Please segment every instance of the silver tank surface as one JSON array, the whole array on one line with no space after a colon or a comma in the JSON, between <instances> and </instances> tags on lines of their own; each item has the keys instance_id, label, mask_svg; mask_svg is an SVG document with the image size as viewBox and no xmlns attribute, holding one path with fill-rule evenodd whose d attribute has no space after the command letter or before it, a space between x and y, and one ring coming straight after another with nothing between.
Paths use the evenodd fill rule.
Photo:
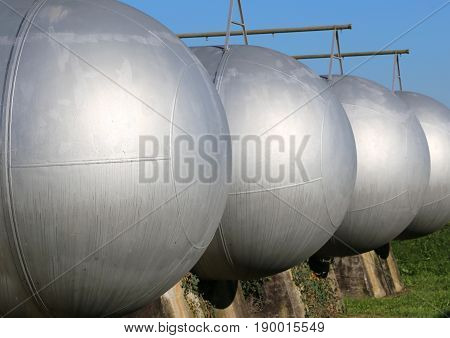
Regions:
<instances>
[{"instance_id":1,"label":"silver tank surface","mask_svg":"<svg viewBox=\"0 0 450 338\"><path fill-rule=\"evenodd\" d=\"M450 111L446 106L427 96L421 94L409 92L397 92L397 94L409 107L417 117L425 133L429 147L431 162L431 172L429 184L425 194L424 204L417 215L407 229L400 235L399 239L411 239L427 235L439 230L450 222Z\"/></svg>"},{"instance_id":2,"label":"silver tank surface","mask_svg":"<svg viewBox=\"0 0 450 338\"><path fill-rule=\"evenodd\" d=\"M223 143L215 155L220 171L218 181L210 184L178 184L171 175L173 142L176 136L186 132L193 136L208 133L215 135L229 133L226 118L220 99L203 66L175 35L155 20L127 6L111 0L81 1L50 0L46 1L9 0L0 2L0 75L3 98L1 104L1 146L0 271L0 316L100 316L119 315L138 308L161 295L182 277L198 260L212 239L225 206L227 192L225 183L229 144ZM160 151L156 153L139 144L149 135L160 141ZM151 184L147 181L153 177L145 173L152 168L162 173Z\"/></svg>"},{"instance_id":3,"label":"silver tank surface","mask_svg":"<svg viewBox=\"0 0 450 338\"><path fill-rule=\"evenodd\" d=\"M356 184L351 204L344 221L332 240L318 252L318 256L342 256L353 255L379 248L393 240L406 229L423 204L430 173L430 158L425 135L416 117L409 110L404 102L386 88L366 79L350 76L332 78L333 91L341 102L350 120L355 137L358 159Z\"/></svg>"},{"instance_id":4,"label":"silver tank surface","mask_svg":"<svg viewBox=\"0 0 450 338\"><path fill-rule=\"evenodd\" d=\"M356 176L356 151L351 127L342 107L333 94L326 90L326 83L305 66L286 55L264 48L249 46L232 46L229 53L218 47L202 47L193 49L214 80L227 114L233 140L233 180L224 215L215 238L194 270L203 279L222 280L248 279L271 275L287 269L305 260L329 240L340 224L348 207ZM261 146L260 151L254 151L245 145L244 138L251 134ZM253 173L262 172L261 179L249 180L242 174L249 171ZM281 172L280 165L286 169L280 181L271 180ZM300 155L301 165L289 154L293 152ZM276 139L275 144L268 143L268 139ZM259 152L270 156L258 156Z\"/></svg>"}]
</instances>

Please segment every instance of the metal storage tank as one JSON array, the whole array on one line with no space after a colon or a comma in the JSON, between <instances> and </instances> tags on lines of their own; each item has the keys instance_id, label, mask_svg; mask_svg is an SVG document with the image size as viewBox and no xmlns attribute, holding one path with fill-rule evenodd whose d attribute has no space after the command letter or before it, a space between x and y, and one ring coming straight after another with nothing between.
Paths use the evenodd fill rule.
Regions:
<instances>
[{"instance_id":1,"label":"metal storage tank","mask_svg":"<svg viewBox=\"0 0 450 338\"><path fill-rule=\"evenodd\" d=\"M352 76L333 76L331 82L333 91L341 102L350 120L355 137L358 159L356 183L350 207L342 224L333 238L318 252L317 256L349 256L379 248L387 244L405 230L422 206L430 173L430 158L425 135L416 117L410 112L405 103L385 87L365 79Z\"/></svg>"},{"instance_id":2,"label":"metal storage tank","mask_svg":"<svg viewBox=\"0 0 450 338\"><path fill-rule=\"evenodd\" d=\"M0 3L0 65L2 98L1 109L1 185L2 207L0 211L0 314L4 316L110 316L129 312L160 296L192 268L213 238L226 202L226 169L229 159L229 144L224 142L214 155L218 165L218 180L209 184L182 184L173 178L173 143L178 135L228 134L228 127L223 107L205 69L177 37L155 20L127 6L111 0L84 1L40 0L7 0ZM159 140L160 152L150 151L147 143L147 136ZM161 171L159 176L143 175L152 169ZM202 161L197 154L192 156L200 165Z\"/></svg>"},{"instance_id":3,"label":"metal storage tank","mask_svg":"<svg viewBox=\"0 0 450 338\"><path fill-rule=\"evenodd\" d=\"M450 111L446 106L427 96L421 94L410 92L397 92L397 94L408 106L417 117L425 133L429 147L431 162L431 171L429 184L425 194L424 204L417 215L407 229L401 234L400 239L411 239L427 235L439 230L450 222Z\"/></svg>"},{"instance_id":4,"label":"metal storage tank","mask_svg":"<svg viewBox=\"0 0 450 338\"><path fill-rule=\"evenodd\" d=\"M356 176L356 151L351 127L342 107L333 94L326 90L326 83L305 66L286 55L265 48L250 46L230 46L229 52L219 47L201 47L193 49L212 77L222 99L228 119L233 140L233 156L232 185L224 215L215 238L194 270L203 280L245 280L271 275L285 270L305 260L327 242L341 223L349 204ZM260 152L248 150L244 140L247 136L261 143ZM275 183L267 173L272 171L279 175L277 169L283 165L287 169L281 179ZM261 180L252 180L242 174L248 171L260 174ZM300 153L301 165L295 165L296 159L289 156L291 152ZM281 151L277 142L272 149L268 141L271 137L283 145ZM270 156L257 156L269 152Z\"/></svg>"}]
</instances>

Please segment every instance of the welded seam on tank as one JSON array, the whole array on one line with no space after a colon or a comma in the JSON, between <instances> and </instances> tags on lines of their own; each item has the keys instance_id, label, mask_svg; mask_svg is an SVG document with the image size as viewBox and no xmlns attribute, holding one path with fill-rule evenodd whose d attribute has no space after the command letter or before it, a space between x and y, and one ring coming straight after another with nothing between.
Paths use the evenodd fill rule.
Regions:
<instances>
[{"instance_id":1,"label":"welded seam on tank","mask_svg":"<svg viewBox=\"0 0 450 338\"><path fill-rule=\"evenodd\" d=\"M422 208L425 207L429 206L436 203L440 202L450 197L450 193L445 196L437 200L435 200L431 202L429 202L423 205Z\"/></svg>"},{"instance_id":2,"label":"welded seam on tank","mask_svg":"<svg viewBox=\"0 0 450 338\"><path fill-rule=\"evenodd\" d=\"M359 209L350 210L349 212L358 212L366 210L372 208L380 206L390 202L408 193L410 191L408 190L405 191L387 200L370 206Z\"/></svg>"},{"instance_id":3,"label":"welded seam on tank","mask_svg":"<svg viewBox=\"0 0 450 338\"><path fill-rule=\"evenodd\" d=\"M362 106L355 104L343 102L341 102L342 105L353 106L351 107L359 108L365 110L369 110L377 115L381 115L385 118L389 119L390 120L394 120L404 122L410 118L411 117L409 117L402 119L395 118L394 115L390 114L389 115L383 112L381 112L371 108Z\"/></svg>"},{"instance_id":4,"label":"welded seam on tank","mask_svg":"<svg viewBox=\"0 0 450 338\"><path fill-rule=\"evenodd\" d=\"M35 19L42 7L46 4L47 0L40 0L35 3L24 16L19 14L23 18L16 37L16 43L12 50L10 58L10 63L8 69L8 81L5 86L6 100L4 103L4 111L5 123L4 127L5 139L2 157L4 157L4 163L6 167L4 170L6 183L5 187L6 191L6 195L4 200L7 205L11 228L21 270L24 276L32 298L36 300L37 305L47 313L49 313L48 309L40 295L29 270L23 250L15 214L12 183L11 162L11 137L12 117L14 101L14 95L18 71L23 50L27 37Z\"/></svg>"},{"instance_id":5,"label":"welded seam on tank","mask_svg":"<svg viewBox=\"0 0 450 338\"><path fill-rule=\"evenodd\" d=\"M447 135L445 136L450 136L450 123L448 123L449 128L444 128L440 125L436 125L425 122L420 122L420 124L427 127L427 129L433 129L443 133Z\"/></svg>"},{"instance_id":6,"label":"welded seam on tank","mask_svg":"<svg viewBox=\"0 0 450 338\"><path fill-rule=\"evenodd\" d=\"M320 164L321 176L324 177L323 170L323 157L324 153L323 146L324 132L325 124L326 114L328 114L330 109L331 102L329 99L327 107L327 113L324 113L323 116L321 128L321 139L320 137L321 143L321 160ZM332 225L337 229L339 225L336 225L332 220L327 201L326 197L326 193L323 180L322 179L321 183L323 198L328 217Z\"/></svg>"},{"instance_id":7,"label":"welded seam on tank","mask_svg":"<svg viewBox=\"0 0 450 338\"><path fill-rule=\"evenodd\" d=\"M63 162L45 163L41 163L21 164L11 165L11 168L16 169L42 168L55 167L85 166L92 165L118 164L129 163L147 162L166 161L170 160L170 157L140 157L138 158L130 158L116 159L94 160L87 160L73 161Z\"/></svg>"},{"instance_id":8,"label":"welded seam on tank","mask_svg":"<svg viewBox=\"0 0 450 338\"><path fill-rule=\"evenodd\" d=\"M412 113L411 115L405 131L406 145L406 151L405 156L408 163L408 149L409 151L408 144L409 138L408 134L408 130L412 122L415 117ZM417 213L417 209L416 211L414 211L413 204L411 200L411 191L408 191L407 198L409 205L410 210L413 215L411 216L415 217Z\"/></svg>"},{"instance_id":9,"label":"welded seam on tank","mask_svg":"<svg viewBox=\"0 0 450 338\"><path fill-rule=\"evenodd\" d=\"M263 189L244 191L240 192L230 193L227 195L231 196L248 194L259 193L274 191L287 189L310 184L310 183L314 183L323 179L323 177L318 177L320 178L313 179L306 182L302 182L300 183L277 187Z\"/></svg>"},{"instance_id":10,"label":"welded seam on tank","mask_svg":"<svg viewBox=\"0 0 450 338\"><path fill-rule=\"evenodd\" d=\"M102 6L92 1L78 0L76 1L81 2L83 2L89 5L104 9L105 10L111 12L128 20L132 22L136 25L141 28L148 33L149 33L155 38L162 44L172 53L185 65L187 65L185 61L168 45L158 36L140 23L130 17L129 16L122 13L116 11L110 8ZM123 3L120 4L130 8L131 9L136 10L136 9Z\"/></svg>"},{"instance_id":11,"label":"welded seam on tank","mask_svg":"<svg viewBox=\"0 0 450 338\"><path fill-rule=\"evenodd\" d=\"M281 70L274 68L270 66L251 61L245 59L239 58L237 58L234 60L239 61L253 65L262 67L274 71L283 75L295 81L302 89L306 89L314 94L312 98L308 98L306 104L302 104L301 108L297 108L293 111L296 111L313 101L313 100L317 98L324 102L325 102L325 100L322 96L321 97L322 93L316 91L310 87L308 87L298 79L295 75L291 75Z\"/></svg>"},{"instance_id":12,"label":"welded seam on tank","mask_svg":"<svg viewBox=\"0 0 450 338\"><path fill-rule=\"evenodd\" d=\"M224 252L226 259L230 265L232 267L236 266L235 265L230 252L228 246L226 242L226 238L224 232L223 225L222 227L222 222L219 222L219 226L218 229L219 233L219 237L221 240L224 251Z\"/></svg>"},{"instance_id":13,"label":"welded seam on tank","mask_svg":"<svg viewBox=\"0 0 450 338\"><path fill-rule=\"evenodd\" d=\"M219 72L221 68L221 63L223 60L225 52L225 50L224 48L219 46L216 46L211 48L216 48L220 50L221 50L222 53L219 61L217 65L217 68L215 69L214 76L211 75L213 74L210 74L213 83L216 87L217 92L218 92L217 87L217 81Z\"/></svg>"},{"instance_id":14,"label":"welded seam on tank","mask_svg":"<svg viewBox=\"0 0 450 338\"><path fill-rule=\"evenodd\" d=\"M224 77L225 72L230 58L232 53L232 47L227 50L223 49L223 52L215 75L214 82L216 86L217 91L220 97L220 92ZM234 262L231 255L225 236L222 224L220 220L218 229L219 235L223 248L225 256L229 264L233 267L235 266Z\"/></svg>"},{"instance_id":15,"label":"welded seam on tank","mask_svg":"<svg viewBox=\"0 0 450 338\"><path fill-rule=\"evenodd\" d=\"M215 83L217 91L220 97L220 92L222 85L224 77L225 72L230 58L232 54L232 46L231 48L227 50L223 49L223 53L220 62L219 62L215 77L213 82Z\"/></svg>"},{"instance_id":16,"label":"welded seam on tank","mask_svg":"<svg viewBox=\"0 0 450 338\"><path fill-rule=\"evenodd\" d=\"M172 159L170 167L171 169L172 183L175 194L177 214L178 215L177 222L181 228L188 242L195 248L201 250L206 248L208 246L202 246L193 242L190 237L184 225L183 219L181 215L180 206L176 184L175 175L175 171L173 157L173 146L172 142L174 141L174 127L175 111L177 106L178 98L182 82L183 82L185 74L194 66L198 64L194 63L187 66L185 66L181 73L177 86L172 104L170 129L169 140L170 147L169 148L170 155L168 156ZM203 237L202 241L205 239Z\"/></svg>"}]
</instances>

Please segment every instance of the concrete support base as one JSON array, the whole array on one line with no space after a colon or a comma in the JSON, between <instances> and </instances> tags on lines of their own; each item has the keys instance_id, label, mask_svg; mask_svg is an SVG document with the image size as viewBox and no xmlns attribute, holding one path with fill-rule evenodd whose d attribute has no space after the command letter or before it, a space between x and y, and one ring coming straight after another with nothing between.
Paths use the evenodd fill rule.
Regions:
<instances>
[{"instance_id":1,"label":"concrete support base","mask_svg":"<svg viewBox=\"0 0 450 338\"><path fill-rule=\"evenodd\" d=\"M191 273L155 302L126 317L149 318L199 318L208 317L231 318L287 318L320 317L337 316L342 310L342 298L340 294L351 297L360 297L367 296L379 298L396 294L403 290L399 272L391 251L385 260L381 258L374 252L370 252L361 255L334 259L327 278L318 278L309 269L308 264L303 264L288 271L269 277L258 280L235 283L231 282L203 282ZM214 302L218 308L222 304L224 308L220 309L213 307Z\"/></svg>"},{"instance_id":2,"label":"concrete support base","mask_svg":"<svg viewBox=\"0 0 450 338\"><path fill-rule=\"evenodd\" d=\"M221 291L219 287L209 285L207 287L209 294L205 297L199 292L204 288L203 281L190 274L155 302L126 317L141 318L198 318L207 317L230 318L303 318L307 316L332 316L336 314L340 305L340 294L332 268L327 279L318 279L305 264L291 270L269 277L252 281L239 282L237 289L230 305L223 309L216 309L206 298L217 301L217 297L223 294L228 300L231 286ZM321 298L329 298L328 303L320 304ZM217 295L211 294L211 290L216 290ZM329 315L326 309L332 309ZM222 282L216 284L220 286Z\"/></svg>"},{"instance_id":3,"label":"concrete support base","mask_svg":"<svg viewBox=\"0 0 450 338\"><path fill-rule=\"evenodd\" d=\"M202 318L206 317L229 318L248 318L252 317L281 318L300 318L305 316L304 307L299 289L294 283L291 272L289 271L258 281L253 281L260 286L259 299L256 299L250 295L245 296L240 283L238 286L232 304L223 309L214 308L212 304L202 296L187 283L182 281L177 284L158 300L134 313L126 316L130 318ZM212 295L214 299L218 295Z\"/></svg>"},{"instance_id":4,"label":"concrete support base","mask_svg":"<svg viewBox=\"0 0 450 338\"><path fill-rule=\"evenodd\" d=\"M263 279L261 285L261 300L255 306L255 302L250 296L246 300L246 304L250 317L261 318L305 318L305 307L302 300L300 289L295 285L291 271L291 270Z\"/></svg>"},{"instance_id":5,"label":"concrete support base","mask_svg":"<svg viewBox=\"0 0 450 338\"><path fill-rule=\"evenodd\" d=\"M358 297L369 296L379 298L396 294L403 290L403 286L400 279L400 275L398 269L395 259L391 251L386 259L382 259L373 251L361 255L339 258L335 258L333 266L336 274L336 278L341 291L345 296L354 297Z\"/></svg>"}]
</instances>

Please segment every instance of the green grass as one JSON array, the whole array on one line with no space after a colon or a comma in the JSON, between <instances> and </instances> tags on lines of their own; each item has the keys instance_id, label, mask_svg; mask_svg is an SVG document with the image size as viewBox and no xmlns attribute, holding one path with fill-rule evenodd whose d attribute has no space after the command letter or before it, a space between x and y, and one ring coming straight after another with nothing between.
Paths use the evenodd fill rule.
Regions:
<instances>
[{"instance_id":1,"label":"green grass","mask_svg":"<svg viewBox=\"0 0 450 338\"><path fill-rule=\"evenodd\" d=\"M349 317L450 317L450 224L442 230L429 236L419 239L393 243L393 249L406 290L397 296L378 299L371 298L355 299L344 298L346 309L344 316Z\"/></svg>"}]
</instances>

